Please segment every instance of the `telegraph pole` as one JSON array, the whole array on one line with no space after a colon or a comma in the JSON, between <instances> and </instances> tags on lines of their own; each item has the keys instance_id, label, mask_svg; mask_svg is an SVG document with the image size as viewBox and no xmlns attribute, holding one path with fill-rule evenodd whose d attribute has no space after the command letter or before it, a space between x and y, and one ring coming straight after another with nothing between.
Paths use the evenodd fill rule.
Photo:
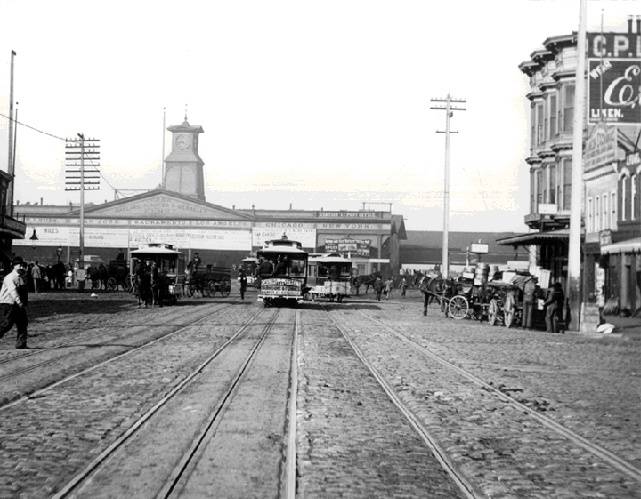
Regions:
<instances>
[{"instance_id":1,"label":"telegraph pole","mask_svg":"<svg viewBox=\"0 0 641 499\"><path fill-rule=\"evenodd\" d=\"M65 190L80 190L79 246L79 268L84 270L84 260L85 248L84 244L85 236L84 218L85 190L98 190L100 182L100 173L95 162L99 162L100 156L98 139L86 139L83 133L77 133L78 139L66 139L66 185ZM87 160L94 169L87 173L85 170Z\"/></svg>"},{"instance_id":2,"label":"telegraph pole","mask_svg":"<svg viewBox=\"0 0 641 499\"><path fill-rule=\"evenodd\" d=\"M438 131L435 133L445 133L445 139L444 194L443 224L442 243L442 261L441 272L444 278L449 278L449 207L450 185L450 133L459 133L450 129L450 119L453 115L453 111L463 111L467 109L460 107L456 107L457 104L464 104L467 102L463 99L453 99L448 92L446 99L442 99L432 98L431 101L442 104L430 107L430 109L441 110L446 110L446 124L445 131Z\"/></svg>"},{"instance_id":3,"label":"telegraph pole","mask_svg":"<svg viewBox=\"0 0 641 499\"><path fill-rule=\"evenodd\" d=\"M166 126L166 109L164 106L163 111L163 126L162 147L161 170L161 185L164 189L166 185L165 178L165 148Z\"/></svg>"},{"instance_id":4,"label":"telegraph pole","mask_svg":"<svg viewBox=\"0 0 641 499\"><path fill-rule=\"evenodd\" d=\"M581 248L580 244L581 228L581 207L583 186L582 179L583 167L582 163L583 145L583 134L586 78L585 74L586 60L586 36L587 0L580 0L579 27L577 38L577 50L578 56L575 81L572 157L572 184L570 222L570 231L568 255L568 268L567 291L566 295L569 299L571 314L570 330L580 331L580 317L581 297L580 293L581 281Z\"/></svg>"},{"instance_id":5,"label":"telegraph pole","mask_svg":"<svg viewBox=\"0 0 641 499\"><path fill-rule=\"evenodd\" d=\"M13 208L14 176L14 165L13 150L14 146L13 141L13 135L14 121L13 114L14 98L13 93L14 71L14 59L16 55L16 52L12 50L11 55L10 81L9 114L8 141L8 154L7 173L11 176L11 180L8 185L6 203L6 212L9 216L13 216Z\"/></svg>"}]
</instances>

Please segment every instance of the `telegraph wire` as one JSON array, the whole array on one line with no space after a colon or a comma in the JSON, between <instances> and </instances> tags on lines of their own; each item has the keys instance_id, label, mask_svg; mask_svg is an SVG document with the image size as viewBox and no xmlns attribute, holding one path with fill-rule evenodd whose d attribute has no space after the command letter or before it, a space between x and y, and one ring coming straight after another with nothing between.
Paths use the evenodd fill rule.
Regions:
<instances>
[{"instance_id":1,"label":"telegraph wire","mask_svg":"<svg viewBox=\"0 0 641 499\"><path fill-rule=\"evenodd\" d=\"M53 138L61 141L66 143L67 139L46 131L41 130L35 127L12 118L0 112L0 115L8 120L17 124L28 128L38 133L49 136ZM110 189L111 188L114 192L117 189L105 178L103 174L96 166L97 165L89 164L84 166L95 168L93 171L98 172L100 176L104 181Z\"/></svg>"}]
</instances>

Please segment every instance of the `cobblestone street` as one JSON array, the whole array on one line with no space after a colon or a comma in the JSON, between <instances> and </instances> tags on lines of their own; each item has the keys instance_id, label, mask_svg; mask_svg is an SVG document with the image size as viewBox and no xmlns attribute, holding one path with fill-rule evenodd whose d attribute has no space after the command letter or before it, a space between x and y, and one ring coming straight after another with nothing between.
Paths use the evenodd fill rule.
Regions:
<instances>
[{"instance_id":1,"label":"cobblestone street","mask_svg":"<svg viewBox=\"0 0 641 499\"><path fill-rule=\"evenodd\" d=\"M188 298L173 307L140 309L128 294L50 293L30 296L29 351L13 350L13 330L0 341L0 434L0 497L101 496L266 497L287 494L288 436L295 436L295 484L298 497L641 497L641 342L634 338L572 334L556 335L444 318L435 307L424 318L418 292L378 303L371 294L336 303L305 303L296 308L264 309L251 291L243 303L235 291L227 298ZM295 392L295 421L287 415Z\"/></svg>"}]
</instances>

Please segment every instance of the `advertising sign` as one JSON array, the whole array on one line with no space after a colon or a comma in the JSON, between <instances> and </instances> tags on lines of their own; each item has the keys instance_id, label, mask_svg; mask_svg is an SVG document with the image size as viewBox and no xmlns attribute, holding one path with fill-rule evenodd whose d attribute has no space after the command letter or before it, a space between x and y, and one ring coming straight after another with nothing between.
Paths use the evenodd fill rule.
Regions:
<instances>
[{"instance_id":1,"label":"advertising sign","mask_svg":"<svg viewBox=\"0 0 641 499\"><path fill-rule=\"evenodd\" d=\"M275 222L275 223L264 224L258 225L252 229L252 245L255 247L263 247L265 241L281 238L284 233L290 240L300 242L304 248L310 248L312 249L316 247L316 229L302 224L286 223Z\"/></svg>"},{"instance_id":2,"label":"advertising sign","mask_svg":"<svg viewBox=\"0 0 641 499\"><path fill-rule=\"evenodd\" d=\"M631 124L641 123L641 108L639 104L639 86L641 82L641 58L637 59L589 59L588 64L588 117L590 123L597 123L602 121L610 123Z\"/></svg>"},{"instance_id":3,"label":"advertising sign","mask_svg":"<svg viewBox=\"0 0 641 499\"><path fill-rule=\"evenodd\" d=\"M114 248L135 248L143 244L156 243L172 244L179 248L247 251L251 250L251 236L249 230L201 229L186 229L133 227L129 228L85 227L85 247ZM79 227L58 227L34 226L28 225L29 234L36 228L37 240L22 239L13 241L15 246L79 246Z\"/></svg>"},{"instance_id":4,"label":"advertising sign","mask_svg":"<svg viewBox=\"0 0 641 499\"><path fill-rule=\"evenodd\" d=\"M641 123L641 113L639 95L639 88L641 68L641 36L636 33L600 33L593 32L587 34L588 79L588 116L590 124L602 121L613 123Z\"/></svg>"},{"instance_id":5,"label":"advertising sign","mask_svg":"<svg viewBox=\"0 0 641 499\"><path fill-rule=\"evenodd\" d=\"M371 240L349 239L326 239L325 244L325 252L335 252L343 254L348 254L366 257L370 257L370 250Z\"/></svg>"},{"instance_id":6,"label":"advertising sign","mask_svg":"<svg viewBox=\"0 0 641 499\"><path fill-rule=\"evenodd\" d=\"M591 132L586 142L583 159L584 163L584 169L588 171L599 166L609 164L616 161L617 145L617 128L614 126L608 126L604 124L595 126Z\"/></svg>"}]
</instances>

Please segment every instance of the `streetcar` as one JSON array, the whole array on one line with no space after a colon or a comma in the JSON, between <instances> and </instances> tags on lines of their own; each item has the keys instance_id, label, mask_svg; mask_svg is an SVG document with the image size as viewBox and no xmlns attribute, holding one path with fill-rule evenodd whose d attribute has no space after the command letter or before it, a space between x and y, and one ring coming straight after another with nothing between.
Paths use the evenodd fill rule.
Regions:
<instances>
[{"instance_id":1,"label":"streetcar","mask_svg":"<svg viewBox=\"0 0 641 499\"><path fill-rule=\"evenodd\" d=\"M287 303L297 303L303 300L307 290L307 269L308 253L302 249L302 244L296 241L289 240L285 234L282 238L266 241L264 247L257 252L257 257L262 261L258 268L259 281L258 296L258 301L262 301L265 307Z\"/></svg>"},{"instance_id":2,"label":"streetcar","mask_svg":"<svg viewBox=\"0 0 641 499\"><path fill-rule=\"evenodd\" d=\"M256 287L256 271L258 264L258 258L252 257L248 257L241 260L240 269L244 270L247 280L247 287Z\"/></svg>"},{"instance_id":3,"label":"streetcar","mask_svg":"<svg viewBox=\"0 0 641 499\"><path fill-rule=\"evenodd\" d=\"M167 244L153 243L141 246L136 250L131 251L130 278L132 282L136 282L136 272L140 265L149 262L155 262L158 268L158 272L161 279L161 285L159 289L159 300L175 304L179 296L183 296L184 280L184 260L181 252L176 250L173 245Z\"/></svg>"},{"instance_id":4,"label":"streetcar","mask_svg":"<svg viewBox=\"0 0 641 499\"><path fill-rule=\"evenodd\" d=\"M313 301L320 298L326 298L332 301L342 302L345 297L351 295L352 262L338 253L330 253L328 254L315 254L308 259L308 283L310 287L309 295Z\"/></svg>"}]
</instances>

